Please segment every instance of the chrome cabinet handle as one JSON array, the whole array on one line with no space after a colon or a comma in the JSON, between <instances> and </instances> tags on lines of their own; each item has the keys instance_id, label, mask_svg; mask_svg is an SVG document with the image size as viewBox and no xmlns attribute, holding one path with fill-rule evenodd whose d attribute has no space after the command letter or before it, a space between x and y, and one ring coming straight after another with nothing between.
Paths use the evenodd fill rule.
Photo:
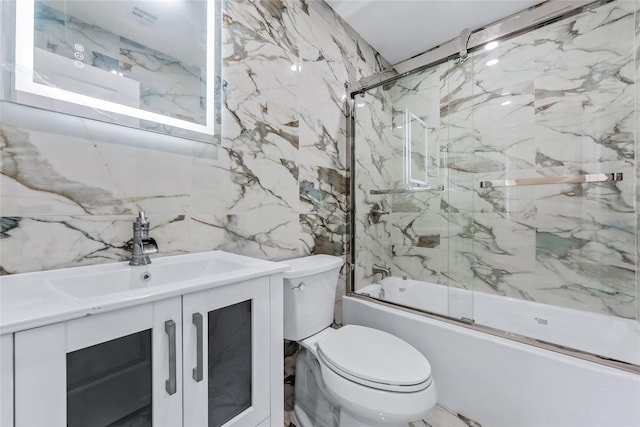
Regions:
<instances>
[{"instance_id":1,"label":"chrome cabinet handle","mask_svg":"<svg viewBox=\"0 0 640 427\"><path fill-rule=\"evenodd\" d=\"M193 370L193 379L197 382L202 381L203 377L203 317L201 313L192 313L192 321L196 328L196 366Z\"/></svg>"},{"instance_id":2,"label":"chrome cabinet handle","mask_svg":"<svg viewBox=\"0 0 640 427\"><path fill-rule=\"evenodd\" d=\"M170 396L176 393L176 325L173 320L165 321L165 332L167 333L169 340L169 378L165 381L165 385L166 391Z\"/></svg>"}]
</instances>

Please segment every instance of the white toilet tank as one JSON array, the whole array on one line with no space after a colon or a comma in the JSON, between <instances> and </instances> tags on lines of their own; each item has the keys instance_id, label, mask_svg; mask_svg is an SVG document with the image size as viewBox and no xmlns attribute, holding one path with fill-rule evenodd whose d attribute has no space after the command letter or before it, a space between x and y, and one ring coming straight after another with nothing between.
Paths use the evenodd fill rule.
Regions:
<instances>
[{"instance_id":1,"label":"white toilet tank","mask_svg":"<svg viewBox=\"0 0 640 427\"><path fill-rule=\"evenodd\" d=\"M325 255L312 255L310 256L283 261L282 263L289 265L290 269L284 272L284 338L293 341L300 341L330 326L333 321L336 288L340 269L343 263L343 259L335 256Z\"/></svg>"}]
</instances>

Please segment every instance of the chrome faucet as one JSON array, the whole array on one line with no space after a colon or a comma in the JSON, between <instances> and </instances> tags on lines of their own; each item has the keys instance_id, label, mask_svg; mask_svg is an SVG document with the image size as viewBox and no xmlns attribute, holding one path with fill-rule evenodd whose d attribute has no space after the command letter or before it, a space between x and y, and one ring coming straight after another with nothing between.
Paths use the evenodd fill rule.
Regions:
<instances>
[{"instance_id":1,"label":"chrome faucet","mask_svg":"<svg viewBox=\"0 0 640 427\"><path fill-rule=\"evenodd\" d=\"M379 266L375 264L374 264L372 268L372 274L381 274L382 278L383 279L392 275L389 267Z\"/></svg>"},{"instance_id":2,"label":"chrome faucet","mask_svg":"<svg viewBox=\"0 0 640 427\"><path fill-rule=\"evenodd\" d=\"M372 224L376 224L379 222L382 215L387 215L391 212L383 210L382 204L380 204L376 202L372 205L368 215L369 219L369 220Z\"/></svg>"},{"instance_id":3,"label":"chrome faucet","mask_svg":"<svg viewBox=\"0 0 640 427\"><path fill-rule=\"evenodd\" d=\"M149 254L158 252L158 247L156 242L153 238L149 237L149 223L145 217L145 212L140 211L136 219L133 224L132 256L129 264L133 266L146 265L152 263Z\"/></svg>"}]
</instances>

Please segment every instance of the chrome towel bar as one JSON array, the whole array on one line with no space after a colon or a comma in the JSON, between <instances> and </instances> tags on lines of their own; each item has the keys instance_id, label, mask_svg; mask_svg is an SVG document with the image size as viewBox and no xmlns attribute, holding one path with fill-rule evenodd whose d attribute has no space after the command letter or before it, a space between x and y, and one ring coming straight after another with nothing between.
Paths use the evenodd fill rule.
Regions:
<instances>
[{"instance_id":1,"label":"chrome towel bar","mask_svg":"<svg viewBox=\"0 0 640 427\"><path fill-rule=\"evenodd\" d=\"M570 176L547 177L525 178L518 179L496 180L480 181L480 188L501 187L505 187L529 185L557 184L560 183L578 183L595 182L618 181L623 181L623 173L598 173L596 174L589 174Z\"/></svg>"},{"instance_id":2,"label":"chrome towel bar","mask_svg":"<svg viewBox=\"0 0 640 427\"><path fill-rule=\"evenodd\" d=\"M383 189L379 190L373 189L370 190L370 195L398 194L411 193L424 192L441 191L445 190L443 185L439 185L435 187L417 187L405 188Z\"/></svg>"}]
</instances>

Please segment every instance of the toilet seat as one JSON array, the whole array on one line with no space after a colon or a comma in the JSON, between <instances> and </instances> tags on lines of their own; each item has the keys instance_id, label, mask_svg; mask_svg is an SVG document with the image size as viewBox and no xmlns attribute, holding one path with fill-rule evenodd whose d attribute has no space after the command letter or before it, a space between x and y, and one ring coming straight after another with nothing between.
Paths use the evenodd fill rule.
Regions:
<instances>
[{"instance_id":1,"label":"toilet seat","mask_svg":"<svg viewBox=\"0 0 640 427\"><path fill-rule=\"evenodd\" d=\"M397 337L383 331L356 325L347 325L322 336L316 343L318 360L336 374L355 383L371 388L390 392L411 393L423 390L431 386L431 367L427 359L411 345Z\"/></svg>"}]
</instances>

